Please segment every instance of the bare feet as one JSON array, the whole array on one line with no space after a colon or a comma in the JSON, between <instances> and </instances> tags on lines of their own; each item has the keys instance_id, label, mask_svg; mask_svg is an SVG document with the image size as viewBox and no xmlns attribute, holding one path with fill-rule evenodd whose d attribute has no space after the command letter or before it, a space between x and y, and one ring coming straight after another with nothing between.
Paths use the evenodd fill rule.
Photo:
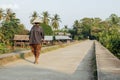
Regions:
<instances>
[{"instance_id":1,"label":"bare feet","mask_svg":"<svg viewBox=\"0 0 120 80\"><path fill-rule=\"evenodd\" d=\"M38 60L35 60L34 64L38 64Z\"/></svg>"},{"instance_id":2,"label":"bare feet","mask_svg":"<svg viewBox=\"0 0 120 80\"><path fill-rule=\"evenodd\" d=\"M35 61L34 64L38 64L38 61Z\"/></svg>"}]
</instances>

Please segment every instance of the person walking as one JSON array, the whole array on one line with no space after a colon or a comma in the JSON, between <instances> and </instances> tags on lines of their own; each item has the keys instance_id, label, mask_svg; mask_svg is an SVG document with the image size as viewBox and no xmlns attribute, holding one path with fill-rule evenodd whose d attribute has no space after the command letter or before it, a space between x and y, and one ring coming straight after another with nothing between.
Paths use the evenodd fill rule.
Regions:
<instances>
[{"instance_id":1,"label":"person walking","mask_svg":"<svg viewBox=\"0 0 120 80\"><path fill-rule=\"evenodd\" d=\"M34 64L38 64L38 61L41 49L42 45L42 41L44 40L44 32L41 26L40 27L41 22L39 18L36 18L33 22L33 26L30 31L29 38L29 43L31 47L31 50L34 55L35 59Z\"/></svg>"}]
</instances>

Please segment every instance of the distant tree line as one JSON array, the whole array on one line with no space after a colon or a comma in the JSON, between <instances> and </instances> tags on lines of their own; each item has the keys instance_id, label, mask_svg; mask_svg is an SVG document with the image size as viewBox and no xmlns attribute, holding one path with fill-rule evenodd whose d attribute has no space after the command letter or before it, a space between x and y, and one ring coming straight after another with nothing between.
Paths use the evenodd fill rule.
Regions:
<instances>
[{"instance_id":1,"label":"distant tree line","mask_svg":"<svg viewBox=\"0 0 120 80\"><path fill-rule=\"evenodd\" d=\"M25 26L19 21L21 20L16 17L16 13L15 13L10 9L2 10L4 9L0 8L0 53L3 53L9 51L8 49L10 49L7 47L11 47L13 44L13 39L15 34L20 35L25 35L29 34L29 32L26 28L25 30ZM40 17L41 21L42 19L41 23L42 21L41 26L43 27L45 35L53 35L55 31L57 31L59 27L59 22L61 22L60 18L58 14L56 14L51 17L49 13L46 11L44 11L40 16L35 10L31 16L30 15L31 19L30 18L31 25L33 21L38 17Z\"/></svg>"},{"instance_id":2,"label":"distant tree line","mask_svg":"<svg viewBox=\"0 0 120 80\"><path fill-rule=\"evenodd\" d=\"M11 9L3 10L1 7L0 9L0 43L6 43L4 44L9 45L11 44L11 40L12 40L15 34L23 34L21 35L27 34L30 32L24 28L26 27L19 21L21 20L16 17L16 13L14 13ZM31 19L30 18L31 25L33 21L38 17L40 17L42 23L41 25L43 28L45 32L45 35L53 35L54 32L58 30L59 26L59 22L61 22L60 18L58 14L56 14L51 17L49 13L46 11L44 11L40 16L35 10L31 16L30 15Z\"/></svg>"},{"instance_id":3,"label":"distant tree line","mask_svg":"<svg viewBox=\"0 0 120 80\"><path fill-rule=\"evenodd\" d=\"M53 15L53 17L51 17L49 13L46 11L42 12L41 16L40 14L39 16L38 12L34 11L32 15L31 16L30 22L32 25L32 23L38 16L41 20L42 24L41 25L43 28L45 32L45 35L54 35L54 32L58 30L59 28L59 22L61 22L60 18L58 14Z\"/></svg>"},{"instance_id":4,"label":"distant tree line","mask_svg":"<svg viewBox=\"0 0 120 80\"><path fill-rule=\"evenodd\" d=\"M111 14L107 19L103 21L102 19L98 18L84 18L80 20L75 20L73 26L73 28L68 31L73 35L71 37L76 40L87 39L87 38L91 39L95 39L102 43L105 47L109 49L113 54L119 56L120 59L120 17L119 17L115 14Z\"/></svg>"},{"instance_id":5,"label":"distant tree line","mask_svg":"<svg viewBox=\"0 0 120 80\"><path fill-rule=\"evenodd\" d=\"M28 30L26 30L24 25L19 21L21 20L16 17L16 13L15 13L10 9L5 10L1 9L0 10L0 43L3 43L7 45L11 45L12 43L11 42L13 41L11 41L13 38L15 34L23 34L21 35L25 34L28 34Z\"/></svg>"}]
</instances>

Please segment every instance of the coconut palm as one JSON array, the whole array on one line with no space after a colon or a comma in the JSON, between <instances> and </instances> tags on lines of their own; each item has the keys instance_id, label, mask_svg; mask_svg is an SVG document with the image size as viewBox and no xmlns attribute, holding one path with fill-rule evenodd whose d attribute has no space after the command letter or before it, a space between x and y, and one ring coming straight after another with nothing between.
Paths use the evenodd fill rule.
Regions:
<instances>
[{"instance_id":1,"label":"coconut palm","mask_svg":"<svg viewBox=\"0 0 120 80\"><path fill-rule=\"evenodd\" d=\"M53 18L52 19L52 24L53 30L58 30L59 26L59 22L61 22L60 18L58 14L55 14Z\"/></svg>"},{"instance_id":2,"label":"coconut palm","mask_svg":"<svg viewBox=\"0 0 120 80\"><path fill-rule=\"evenodd\" d=\"M6 11L6 13L4 17L5 21L6 22L10 22L10 20L13 14L12 10L8 8Z\"/></svg>"},{"instance_id":3,"label":"coconut palm","mask_svg":"<svg viewBox=\"0 0 120 80\"><path fill-rule=\"evenodd\" d=\"M2 27L2 23L1 25L3 18L3 14L4 16L3 10L4 9L0 8L0 27Z\"/></svg>"},{"instance_id":4,"label":"coconut palm","mask_svg":"<svg viewBox=\"0 0 120 80\"><path fill-rule=\"evenodd\" d=\"M18 24L19 26L20 20L16 18L16 14L14 12L13 13L11 9L7 9L6 12L5 16L4 17L5 21L4 19L4 26L6 24L10 26L11 24L13 27L17 27Z\"/></svg>"},{"instance_id":5,"label":"coconut palm","mask_svg":"<svg viewBox=\"0 0 120 80\"><path fill-rule=\"evenodd\" d=\"M6 35L3 37L4 41L4 43L9 44L11 39L13 38L14 34L19 34L17 33L21 31L19 28L20 21L17 17L16 19L16 14L14 12L13 13L11 9L7 9L6 12L5 16L4 17L4 21L3 19L1 30L2 30L2 34Z\"/></svg>"},{"instance_id":6,"label":"coconut palm","mask_svg":"<svg viewBox=\"0 0 120 80\"><path fill-rule=\"evenodd\" d=\"M68 25L64 25L65 32L66 31L68 31Z\"/></svg>"},{"instance_id":7,"label":"coconut palm","mask_svg":"<svg viewBox=\"0 0 120 80\"><path fill-rule=\"evenodd\" d=\"M78 20L75 20L73 26L74 28L78 28L80 25L80 24Z\"/></svg>"},{"instance_id":8,"label":"coconut palm","mask_svg":"<svg viewBox=\"0 0 120 80\"><path fill-rule=\"evenodd\" d=\"M81 32L80 22L77 20L75 20L73 25L73 29L74 29L76 35L78 36Z\"/></svg>"},{"instance_id":9,"label":"coconut palm","mask_svg":"<svg viewBox=\"0 0 120 80\"><path fill-rule=\"evenodd\" d=\"M33 21L39 16L37 12L35 11L34 11L31 17L30 23L32 24Z\"/></svg>"},{"instance_id":10,"label":"coconut palm","mask_svg":"<svg viewBox=\"0 0 120 80\"><path fill-rule=\"evenodd\" d=\"M1 28L0 30L0 42L4 41L3 40L3 36Z\"/></svg>"},{"instance_id":11,"label":"coconut palm","mask_svg":"<svg viewBox=\"0 0 120 80\"><path fill-rule=\"evenodd\" d=\"M2 20L4 13L3 14L3 10L4 9L0 8L0 22Z\"/></svg>"},{"instance_id":12,"label":"coconut palm","mask_svg":"<svg viewBox=\"0 0 120 80\"><path fill-rule=\"evenodd\" d=\"M110 24L111 25L120 25L120 19L116 14L112 14L108 17L110 18L107 18L107 20Z\"/></svg>"},{"instance_id":13,"label":"coconut palm","mask_svg":"<svg viewBox=\"0 0 120 80\"><path fill-rule=\"evenodd\" d=\"M68 26L66 25L64 25L63 32L64 30L64 35L66 35L68 31Z\"/></svg>"},{"instance_id":14,"label":"coconut palm","mask_svg":"<svg viewBox=\"0 0 120 80\"><path fill-rule=\"evenodd\" d=\"M43 23L47 25L49 25L50 17L49 18L49 13L46 11L42 13L43 17L42 18Z\"/></svg>"}]
</instances>

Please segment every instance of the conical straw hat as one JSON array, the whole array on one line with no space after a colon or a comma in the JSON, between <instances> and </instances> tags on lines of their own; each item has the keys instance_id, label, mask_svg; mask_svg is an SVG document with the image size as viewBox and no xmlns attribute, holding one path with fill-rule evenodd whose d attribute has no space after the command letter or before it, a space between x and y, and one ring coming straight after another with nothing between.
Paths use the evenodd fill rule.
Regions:
<instances>
[{"instance_id":1,"label":"conical straw hat","mask_svg":"<svg viewBox=\"0 0 120 80\"><path fill-rule=\"evenodd\" d=\"M38 17L31 23L41 23L40 17L39 19Z\"/></svg>"}]
</instances>

